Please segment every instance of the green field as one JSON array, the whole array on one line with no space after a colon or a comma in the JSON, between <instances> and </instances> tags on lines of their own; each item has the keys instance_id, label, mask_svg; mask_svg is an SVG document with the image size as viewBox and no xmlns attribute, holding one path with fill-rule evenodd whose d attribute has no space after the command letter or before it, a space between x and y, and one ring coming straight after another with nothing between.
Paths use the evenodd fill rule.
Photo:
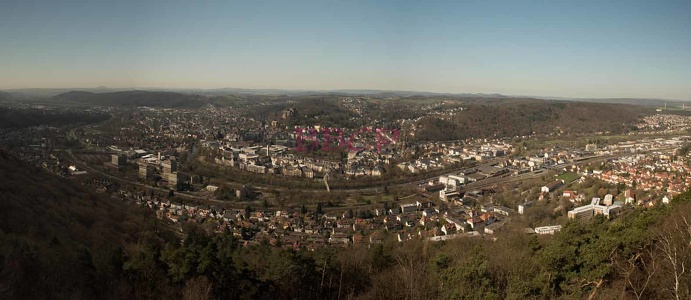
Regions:
<instances>
[{"instance_id":1,"label":"green field","mask_svg":"<svg viewBox=\"0 0 691 300\"><path fill-rule=\"evenodd\" d=\"M564 180L565 183L569 183L581 177L580 176L580 175L576 173L571 172L567 172L560 175L556 178L559 179Z\"/></svg>"}]
</instances>

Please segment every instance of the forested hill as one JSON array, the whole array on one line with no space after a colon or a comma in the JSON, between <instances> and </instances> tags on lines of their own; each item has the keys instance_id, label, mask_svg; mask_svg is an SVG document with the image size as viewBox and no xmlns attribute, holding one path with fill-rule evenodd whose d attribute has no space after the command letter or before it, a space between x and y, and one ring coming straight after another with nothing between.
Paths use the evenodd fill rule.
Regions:
<instances>
[{"instance_id":1,"label":"forested hill","mask_svg":"<svg viewBox=\"0 0 691 300\"><path fill-rule=\"evenodd\" d=\"M653 108L641 106L618 104L595 103L518 99L514 100L498 99L494 101L490 100L472 101L465 105L465 110L457 113L451 118L443 119L432 116L423 118L420 122L421 133L415 135L426 140L439 140L462 139L476 137L504 137L530 135L532 133L541 134L560 133L564 134L601 132L624 133L631 129L630 125L640 117L654 112Z\"/></svg>"},{"instance_id":2,"label":"forested hill","mask_svg":"<svg viewBox=\"0 0 691 300\"><path fill-rule=\"evenodd\" d=\"M0 91L0 101L4 101L7 100L12 99L12 95L6 92Z\"/></svg>"},{"instance_id":3,"label":"forested hill","mask_svg":"<svg viewBox=\"0 0 691 300\"><path fill-rule=\"evenodd\" d=\"M54 111L29 108L14 108L0 107L0 128L7 129L15 129L41 125L56 126L61 126L61 125L94 123L107 120L110 116L107 114L86 113L82 112Z\"/></svg>"},{"instance_id":4,"label":"forested hill","mask_svg":"<svg viewBox=\"0 0 691 300\"><path fill-rule=\"evenodd\" d=\"M176 108L199 108L206 104L204 96L186 94L171 92L145 91L125 91L101 93L97 93L81 91L71 91L51 97L51 101L66 103L79 104L93 106L134 107L144 106L151 107Z\"/></svg>"}]
</instances>

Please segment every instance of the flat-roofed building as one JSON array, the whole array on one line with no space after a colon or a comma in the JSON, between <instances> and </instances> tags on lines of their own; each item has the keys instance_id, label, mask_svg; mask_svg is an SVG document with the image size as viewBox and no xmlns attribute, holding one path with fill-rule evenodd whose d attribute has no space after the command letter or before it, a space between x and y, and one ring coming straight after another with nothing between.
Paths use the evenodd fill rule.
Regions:
<instances>
[{"instance_id":1,"label":"flat-roofed building","mask_svg":"<svg viewBox=\"0 0 691 300\"><path fill-rule=\"evenodd\" d=\"M460 197L460 193L455 190L452 190L444 189L440 191L439 192L439 199L443 201L449 201L449 199L454 197L455 196L456 196Z\"/></svg>"},{"instance_id":2,"label":"flat-roofed building","mask_svg":"<svg viewBox=\"0 0 691 300\"><path fill-rule=\"evenodd\" d=\"M125 166L127 162L127 156L123 154L113 154L111 157L111 162L114 166L121 167Z\"/></svg>"},{"instance_id":3,"label":"flat-roofed building","mask_svg":"<svg viewBox=\"0 0 691 300\"><path fill-rule=\"evenodd\" d=\"M141 179L145 179L149 177L153 176L153 168L150 166L144 163L140 164L139 165L139 176Z\"/></svg>"},{"instance_id":4,"label":"flat-roofed building","mask_svg":"<svg viewBox=\"0 0 691 300\"><path fill-rule=\"evenodd\" d=\"M561 180L556 180L542 187L541 190L542 192L547 193L552 192L561 186L564 182Z\"/></svg>"},{"instance_id":5,"label":"flat-roofed building","mask_svg":"<svg viewBox=\"0 0 691 300\"><path fill-rule=\"evenodd\" d=\"M593 198L591 204L575 208L568 212L568 218L572 219L581 220L585 220L590 219L594 216L600 214L608 218L610 218L620 212L622 207L622 203L618 201L609 206L599 204L599 198Z\"/></svg>"},{"instance_id":6,"label":"flat-roofed building","mask_svg":"<svg viewBox=\"0 0 691 300\"><path fill-rule=\"evenodd\" d=\"M417 210L418 209L417 204L413 203L408 203L410 204L404 204L400 205L401 211L403 213L413 212Z\"/></svg>"},{"instance_id":7,"label":"flat-roofed building","mask_svg":"<svg viewBox=\"0 0 691 300\"><path fill-rule=\"evenodd\" d=\"M459 185L460 187L460 182L456 179L455 178L451 178L448 176L440 176L438 181L446 187L446 189L456 189Z\"/></svg>"},{"instance_id":8,"label":"flat-roofed building","mask_svg":"<svg viewBox=\"0 0 691 300\"><path fill-rule=\"evenodd\" d=\"M536 227L534 230L536 234L544 235L549 234L553 235L555 233L560 231L562 227L561 225L556 225L552 226L548 226Z\"/></svg>"},{"instance_id":9,"label":"flat-roofed building","mask_svg":"<svg viewBox=\"0 0 691 300\"><path fill-rule=\"evenodd\" d=\"M167 174L168 183L169 187L176 190L180 188L180 185L184 183L187 179L187 178L186 174L179 172L173 172L175 173L171 173Z\"/></svg>"},{"instance_id":10,"label":"flat-roofed building","mask_svg":"<svg viewBox=\"0 0 691 300\"><path fill-rule=\"evenodd\" d=\"M177 161L173 160L169 160L162 163L163 169L165 173L170 173L177 172L178 168Z\"/></svg>"},{"instance_id":11,"label":"flat-roofed building","mask_svg":"<svg viewBox=\"0 0 691 300\"><path fill-rule=\"evenodd\" d=\"M594 205L590 204L584 206L578 207L568 212L568 218L571 219L580 220L584 220L591 219L594 215Z\"/></svg>"}]
</instances>

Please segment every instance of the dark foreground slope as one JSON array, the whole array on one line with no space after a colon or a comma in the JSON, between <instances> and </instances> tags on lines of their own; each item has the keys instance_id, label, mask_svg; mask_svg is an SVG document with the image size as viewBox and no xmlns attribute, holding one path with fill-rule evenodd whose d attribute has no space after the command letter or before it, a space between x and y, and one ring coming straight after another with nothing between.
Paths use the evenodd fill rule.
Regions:
<instances>
[{"instance_id":1,"label":"dark foreground slope","mask_svg":"<svg viewBox=\"0 0 691 300\"><path fill-rule=\"evenodd\" d=\"M29 167L8 157L0 151L0 299L88 299L129 297L135 295L134 284L129 278L125 265L128 249L135 249L137 243L148 240L163 243L153 217L145 211L136 211L102 195L91 192L66 180L43 173L40 169Z\"/></svg>"}]
</instances>

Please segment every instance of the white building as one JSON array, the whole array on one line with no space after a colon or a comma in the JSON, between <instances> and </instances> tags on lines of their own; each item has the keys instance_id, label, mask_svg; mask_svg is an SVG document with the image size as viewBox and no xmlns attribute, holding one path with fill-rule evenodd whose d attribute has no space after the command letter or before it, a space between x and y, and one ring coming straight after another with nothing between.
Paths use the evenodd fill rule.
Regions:
<instances>
[{"instance_id":1,"label":"white building","mask_svg":"<svg viewBox=\"0 0 691 300\"><path fill-rule=\"evenodd\" d=\"M519 204L518 207L518 213L520 214L524 214L526 209L532 206L534 204L531 202L524 202L526 203Z\"/></svg>"},{"instance_id":2,"label":"white building","mask_svg":"<svg viewBox=\"0 0 691 300\"><path fill-rule=\"evenodd\" d=\"M401 213L405 213L412 212L416 211L418 207L417 206L415 203L410 203L408 204L404 204L400 205L401 211Z\"/></svg>"},{"instance_id":3,"label":"white building","mask_svg":"<svg viewBox=\"0 0 691 300\"><path fill-rule=\"evenodd\" d=\"M583 206L575 208L568 212L568 218L581 220L582 219L589 219L598 214L601 214L608 218L621 211L622 205L621 201L614 202L611 206L601 205L600 202L600 198L593 198L590 204Z\"/></svg>"},{"instance_id":4,"label":"white building","mask_svg":"<svg viewBox=\"0 0 691 300\"><path fill-rule=\"evenodd\" d=\"M536 234L544 235L549 234L553 235L555 233L560 231L562 227L561 225L553 225L555 226L550 226L536 227L534 230Z\"/></svg>"},{"instance_id":5,"label":"white building","mask_svg":"<svg viewBox=\"0 0 691 300\"><path fill-rule=\"evenodd\" d=\"M456 178L452 178L452 176L440 176L439 181L440 183L445 185L446 189L452 190L450 189L454 190L461 185L461 182Z\"/></svg>"}]
</instances>

